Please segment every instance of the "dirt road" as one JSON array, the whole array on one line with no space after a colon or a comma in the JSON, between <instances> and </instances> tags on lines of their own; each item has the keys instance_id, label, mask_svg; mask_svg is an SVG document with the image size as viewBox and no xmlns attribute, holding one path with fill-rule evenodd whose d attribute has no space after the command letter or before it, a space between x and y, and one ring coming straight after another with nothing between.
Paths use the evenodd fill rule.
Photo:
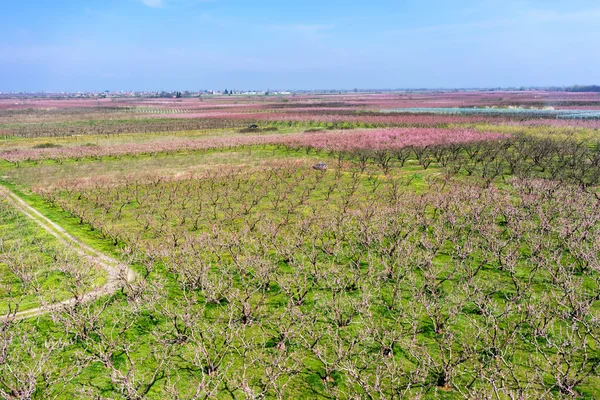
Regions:
<instances>
[{"instance_id":1,"label":"dirt road","mask_svg":"<svg viewBox=\"0 0 600 400\"><path fill-rule=\"evenodd\" d=\"M84 295L82 301L89 301L114 292L120 288L123 276L130 282L135 280L135 272L130 268L117 260L98 251L85 244L70 234L61 227L47 218L20 198L6 187L0 185L0 196L4 197L21 212L36 223L47 232L55 237L64 245L80 256L99 266L107 272L107 280L105 285L98 287ZM77 300L71 299L65 301L16 313L13 317L20 318L27 318L43 314L69 304L72 304ZM6 318L6 316L0 316L0 320Z\"/></svg>"}]
</instances>

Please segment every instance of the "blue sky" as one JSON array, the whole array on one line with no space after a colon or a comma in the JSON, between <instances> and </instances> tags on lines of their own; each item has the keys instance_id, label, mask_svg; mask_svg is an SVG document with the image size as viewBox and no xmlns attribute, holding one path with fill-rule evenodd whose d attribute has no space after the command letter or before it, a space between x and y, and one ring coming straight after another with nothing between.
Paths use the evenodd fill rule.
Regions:
<instances>
[{"instance_id":1,"label":"blue sky","mask_svg":"<svg viewBox=\"0 0 600 400\"><path fill-rule=\"evenodd\" d=\"M223 89L279 89L467 87L592 84L600 84L600 2L587 0L382 0L360 1L320 0L65 0L58 1L42 0L15 1L4 0L0 6L0 91L174 90Z\"/></svg>"}]
</instances>

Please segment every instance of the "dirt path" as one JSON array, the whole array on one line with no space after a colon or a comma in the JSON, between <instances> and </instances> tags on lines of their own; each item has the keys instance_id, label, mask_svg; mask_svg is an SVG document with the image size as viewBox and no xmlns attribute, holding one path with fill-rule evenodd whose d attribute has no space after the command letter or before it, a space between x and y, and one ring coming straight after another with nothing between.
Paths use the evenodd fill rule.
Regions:
<instances>
[{"instance_id":1,"label":"dirt path","mask_svg":"<svg viewBox=\"0 0 600 400\"><path fill-rule=\"evenodd\" d=\"M122 277L126 276L126 280L131 281L135 280L135 273L132 269L113 258L101 253L87 245L83 243L29 205L6 187L0 185L0 196L4 197L21 212L34 221L47 232L55 237L64 245L80 256L99 266L107 272L107 280L106 284L87 293L79 300L89 301L105 295L113 293L121 287ZM16 313L13 317L20 318L26 318L36 316L58 309L63 306L75 303L76 299L71 299L61 302ZM4 316L0 316L0 320L7 318Z\"/></svg>"}]
</instances>

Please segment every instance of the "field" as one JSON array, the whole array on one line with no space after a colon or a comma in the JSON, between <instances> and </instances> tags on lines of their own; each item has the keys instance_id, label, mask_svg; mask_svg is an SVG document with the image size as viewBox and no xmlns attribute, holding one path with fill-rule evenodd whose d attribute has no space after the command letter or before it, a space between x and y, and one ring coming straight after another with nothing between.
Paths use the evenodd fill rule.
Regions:
<instances>
[{"instance_id":1,"label":"field","mask_svg":"<svg viewBox=\"0 0 600 400\"><path fill-rule=\"evenodd\" d=\"M600 398L600 93L524 92L405 93L266 96L218 96L190 99L0 99L0 397L10 399L272 399L385 399L389 398L458 399Z\"/></svg>"}]
</instances>

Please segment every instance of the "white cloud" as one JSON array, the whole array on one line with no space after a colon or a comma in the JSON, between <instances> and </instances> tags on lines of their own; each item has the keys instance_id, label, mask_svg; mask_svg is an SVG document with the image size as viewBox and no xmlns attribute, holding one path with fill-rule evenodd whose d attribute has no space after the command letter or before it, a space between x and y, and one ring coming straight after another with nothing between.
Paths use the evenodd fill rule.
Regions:
<instances>
[{"instance_id":1,"label":"white cloud","mask_svg":"<svg viewBox=\"0 0 600 400\"><path fill-rule=\"evenodd\" d=\"M600 9L591 9L582 11L568 12L560 12L548 10L540 10L526 9L519 12L510 17L486 20L479 20L467 22L441 25L421 26L412 28L387 30L385 33L389 35L402 35L435 34L444 35L462 32L488 30L498 28L506 29L517 26L538 24L555 23L598 23L600 20Z\"/></svg>"},{"instance_id":2,"label":"white cloud","mask_svg":"<svg viewBox=\"0 0 600 400\"><path fill-rule=\"evenodd\" d=\"M163 6L163 0L142 0L142 3L149 7L155 8L159 8Z\"/></svg>"},{"instance_id":3,"label":"white cloud","mask_svg":"<svg viewBox=\"0 0 600 400\"><path fill-rule=\"evenodd\" d=\"M273 25L269 26L270 29L281 31L303 33L318 33L330 30L334 28L334 25L309 24L289 24L287 25Z\"/></svg>"},{"instance_id":4,"label":"white cloud","mask_svg":"<svg viewBox=\"0 0 600 400\"><path fill-rule=\"evenodd\" d=\"M563 12L540 10L531 10L527 15L529 21L542 23L549 22L568 22L575 23L598 22L600 18L600 8L595 8L581 11Z\"/></svg>"},{"instance_id":5,"label":"white cloud","mask_svg":"<svg viewBox=\"0 0 600 400\"><path fill-rule=\"evenodd\" d=\"M462 31L466 31L497 28L500 28L515 24L517 22L510 20L488 20L484 21L479 21L462 23L439 25L423 26L414 28L396 29L386 31L387 34L392 35L404 35L433 34L437 33L441 34L445 34Z\"/></svg>"},{"instance_id":6,"label":"white cloud","mask_svg":"<svg viewBox=\"0 0 600 400\"><path fill-rule=\"evenodd\" d=\"M199 3L211 3L221 1L219 0L162 0L140 0L143 4L149 7L156 8L170 7L189 6Z\"/></svg>"},{"instance_id":7,"label":"white cloud","mask_svg":"<svg viewBox=\"0 0 600 400\"><path fill-rule=\"evenodd\" d=\"M283 25L271 25L264 27L268 30L275 31L285 34L291 35L301 39L313 42L319 41L325 38L335 27L334 25L308 24L287 24Z\"/></svg>"}]
</instances>

